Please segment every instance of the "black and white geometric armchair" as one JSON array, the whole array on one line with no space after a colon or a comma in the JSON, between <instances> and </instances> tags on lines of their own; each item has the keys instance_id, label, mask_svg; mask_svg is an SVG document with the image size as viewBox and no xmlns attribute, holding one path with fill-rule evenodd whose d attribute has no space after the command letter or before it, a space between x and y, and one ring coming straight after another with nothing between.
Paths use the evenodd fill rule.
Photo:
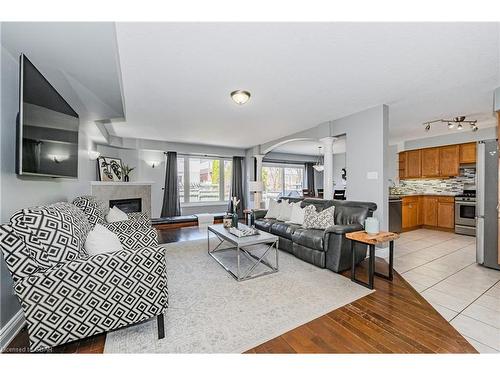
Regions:
<instances>
[{"instance_id":1,"label":"black and white geometric armchair","mask_svg":"<svg viewBox=\"0 0 500 375\"><path fill-rule=\"evenodd\" d=\"M141 215L134 215L127 221L107 226L120 237L124 250L89 256L84 247L86 237L96 221L92 225L82 208L69 203L57 203L52 205L20 210L12 216L9 225L0 225L0 244L6 264L13 278L15 292L21 303L28 328L31 351L38 351L149 319L157 316L159 338L164 338L164 327L163 314L168 306L168 298L165 249L158 246L156 232Z\"/></svg>"}]
</instances>

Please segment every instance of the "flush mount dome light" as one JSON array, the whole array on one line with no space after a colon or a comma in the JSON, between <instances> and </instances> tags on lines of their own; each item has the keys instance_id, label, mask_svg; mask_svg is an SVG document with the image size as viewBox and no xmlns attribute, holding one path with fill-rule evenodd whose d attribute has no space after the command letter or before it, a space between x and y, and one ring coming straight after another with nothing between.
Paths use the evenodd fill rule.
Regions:
<instances>
[{"instance_id":1,"label":"flush mount dome light","mask_svg":"<svg viewBox=\"0 0 500 375\"><path fill-rule=\"evenodd\" d=\"M230 96L235 103L239 105L243 105L243 104L247 103L250 98L251 94L247 91L243 90L238 90L231 92Z\"/></svg>"}]
</instances>

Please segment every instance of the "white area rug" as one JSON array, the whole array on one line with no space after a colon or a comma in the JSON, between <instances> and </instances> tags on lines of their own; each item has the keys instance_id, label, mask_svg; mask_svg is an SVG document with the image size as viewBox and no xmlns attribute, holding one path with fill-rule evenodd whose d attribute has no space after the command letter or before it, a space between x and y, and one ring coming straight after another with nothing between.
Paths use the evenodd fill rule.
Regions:
<instances>
[{"instance_id":1,"label":"white area rug","mask_svg":"<svg viewBox=\"0 0 500 375\"><path fill-rule=\"evenodd\" d=\"M167 252L168 286L170 306L165 315L166 338L158 341L156 318L139 324L108 333L106 338L105 353L241 353L344 305L369 294L371 291L330 270L317 268L283 251L279 253L279 272L242 282L235 281L216 261L207 254L207 240L166 244Z\"/></svg>"}]
</instances>

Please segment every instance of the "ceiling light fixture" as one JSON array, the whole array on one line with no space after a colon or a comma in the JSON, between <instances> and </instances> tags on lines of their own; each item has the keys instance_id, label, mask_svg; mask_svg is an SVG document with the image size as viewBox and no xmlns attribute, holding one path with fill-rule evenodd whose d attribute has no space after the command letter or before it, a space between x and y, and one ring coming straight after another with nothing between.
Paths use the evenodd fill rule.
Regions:
<instances>
[{"instance_id":1,"label":"ceiling light fixture","mask_svg":"<svg viewBox=\"0 0 500 375\"><path fill-rule=\"evenodd\" d=\"M324 171L324 166L322 162L321 161L321 151L322 147L320 145L318 148L318 158L317 162L313 167L317 172L321 172Z\"/></svg>"},{"instance_id":2,"label":"ceiling light fixture","mask_svg":"<svg viewBox=\"0 0 500 375\"><path fill-rule=\"evenodd\" d=\"M242 90L238 90L231 92L230 96L235 103L239 105L243 105L248 102L249 98L250 100L251 95L248 91Z\"/></svg>"},{"instance_id":3,"label":"ceiling light fixture","mask_svg":"<svg viewBox=\"0 0 500 375\"><path fill-rule=\"evenodd\" d=\"M464 123L470 125L470 127L472 131L478 131L477 120L466 120L466 116L457 116L450 120L446 119L442 119L430 121L431 122L426 122L423 124L425 127L425 131L429 131L431 127L431 124L440 122L442 123L446 123L449 130L454 129L456 125L457 130L463 130Z\"/></svg>"}]
</instances>

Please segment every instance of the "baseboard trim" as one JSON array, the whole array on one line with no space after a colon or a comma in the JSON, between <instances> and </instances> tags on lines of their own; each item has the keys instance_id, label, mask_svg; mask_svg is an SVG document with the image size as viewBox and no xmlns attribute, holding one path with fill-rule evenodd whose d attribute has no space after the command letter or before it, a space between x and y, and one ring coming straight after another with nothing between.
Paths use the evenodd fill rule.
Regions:
<instances>
[{"instance_id":1,"label":"baseboard trim","mask_svg":"<svg viewBox=\"0 0 500 375\"><path fill-rule=\"evenodd\" d=\"M9 321L0 331L0 338L1 352L5 352L4 351L14 338L24 326L26 322L25 323L24 314L21 308Z\"/></svg>"}]
</instances>

